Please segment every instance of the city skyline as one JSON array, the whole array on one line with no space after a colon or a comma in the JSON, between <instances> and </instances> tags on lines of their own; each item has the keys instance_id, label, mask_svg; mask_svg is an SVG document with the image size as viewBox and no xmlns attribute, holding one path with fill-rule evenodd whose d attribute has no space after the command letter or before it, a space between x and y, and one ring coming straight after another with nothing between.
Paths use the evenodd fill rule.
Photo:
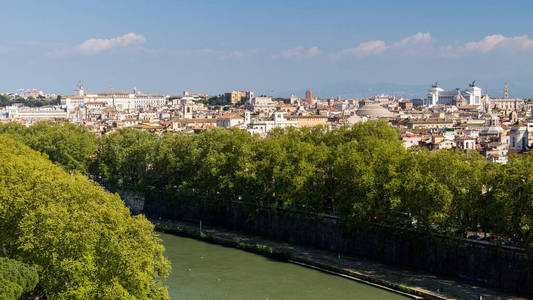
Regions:
<instances>
[{"instance_id":1,"label":"city skyline","mask_svg":"<svg viewBox=\"0 0 533 300\"><path fill-rule=\"evenodd\" d=\"M299 1L287 3L272 0L268 3L164 1L154 6L145 1L73 3L24 1L5 5L0 15L8 25L0 29L3 39L0 43L0 63L11 71L0 76L0 91L14 91L20 88L35 88L66 95L70 95L80 79L92 91L139 89L155 93L178 94L183 90L216 94L231 90L254 90L258 94L287 96L293 93L301 96L310 88L318 97L361 97L384 93L421 97L434 80L449 88L462 87L473 80L478 80L480 87L498 97L503 91L503 84L508 83L512 96L527 97L533 94L529 80L533 74L533 41L530 37L533 23L527 13L533 4L523 1L502 4L496 1L485 1L483 5L454 1L443 4L415 1L406 4L387 1L376 4L369 2L352 3L341 1L333 7L322 1L310 3Z\"/></svg>"},{"instance_id":2,"label":"city skyline","mask_svg":"<svg viewBox=\"0 0 533 300\"><path fill-rule=\"evenodd\" d=\"M245 1L241 0L123 0L59 1L20 0L1 3L0 52L0 188L0 299L377 299L533 299L533 24L531 0L496 1L300 0Z\"/></svg>"}]
</instances>

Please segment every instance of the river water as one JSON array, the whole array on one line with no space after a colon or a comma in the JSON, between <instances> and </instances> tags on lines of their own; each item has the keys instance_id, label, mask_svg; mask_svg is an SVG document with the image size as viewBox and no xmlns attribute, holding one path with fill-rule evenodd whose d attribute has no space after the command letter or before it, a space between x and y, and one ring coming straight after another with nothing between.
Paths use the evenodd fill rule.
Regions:
<instances>
[{"instance_id":1,"label":"river water","mask_svg":"<svg viewBox=\"0 0 533 300\"><path fill-rule=\"evenodd\" d=\"M363 300L394 299L409 299L402 296L360 283L299 266L274 260L258 255L239 250L190 239L167 234L161 234L166 253L172 264L172 270L167 282L171 299L272 299L358 299Z\"/></svg>"}]
</instances>

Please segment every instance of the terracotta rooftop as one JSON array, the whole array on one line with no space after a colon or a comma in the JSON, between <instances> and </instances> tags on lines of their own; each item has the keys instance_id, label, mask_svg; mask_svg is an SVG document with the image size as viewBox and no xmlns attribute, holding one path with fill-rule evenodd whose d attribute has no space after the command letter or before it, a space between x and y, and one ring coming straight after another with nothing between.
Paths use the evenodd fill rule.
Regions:
<instances>
[{"instance_id":1,"label":"terracotta rooftop","mask_svg":"<svg viewBox=\"0 0 533 300\"><path fill-rule=\"evenodd\" d=\"M243 119L243 117L241 115L237 114L227 114L223 115L217 118L220 119Z\"/></svg>"}]
</instances>

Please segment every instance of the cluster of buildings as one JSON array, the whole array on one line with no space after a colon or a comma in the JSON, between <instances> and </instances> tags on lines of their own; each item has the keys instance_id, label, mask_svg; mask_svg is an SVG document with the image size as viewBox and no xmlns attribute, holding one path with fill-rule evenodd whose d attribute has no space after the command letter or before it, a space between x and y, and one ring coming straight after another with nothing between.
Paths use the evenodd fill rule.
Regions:
<instances>
[{"instance_id":1,"label":"cluster of buildings","mask_svg":"<svg viewBox=\"0 0 533 300\"><path fill-rule=\"evenodd\" d=\"M427 95L419 112L409 114L391 121L392 125L396 126L402 130L401 137L406 147L419 146L432 150L449 149L458 149L464 151L477 151L486 157L488 161L505 164L508 160L509 153L530 151L533 147L533 99L510 98L507 86L504 88L503 97L491 97L487 94L483 95L481 88L477 87L474 80L466 89L444 90L435 83L428 91Z\"/></svg>"},{"instance_id":2,"label":"cluster of buildings","mask_svg":"<svg viewBox=\"0 0 533 300\"><path fill-rule=\"evenodd\" d=\"M486 157L488 161L506 164L510 152L526 152L533 148L533 119L518 120L516 112L512 112L508 117L497 114L485 114L479 119L449 119L451 120L429 118L423 121L416 122L408 120L394 124L402 129L401 137L405 147L418 146L434 151L445 149L458 149L464 151L477 151Z\"/></svg>"},{"instance_id":3,"label":"cluster of buildings","mask_svg":"<svg viewBox=\"0 0 533 300\"><path fill-rule=\"evenodd\" d=\"M40 90L34 89L19 89L13 93L6 93L6 96L7 95L14 98L31 99L56 99L58 95L54 94L47 94Z\"/></svg>"},{"instance_id":4,"label":"cluster of buildings","mask_svg":"<svg viewBox=\"0 0 533 300\"><path fill-rule=\"evenodd\" d=\"M335 128L375 119L383 119L401 130L401 138L406 147L416 146L425 147L432 151L457 148L463 151L478 151L490 161L506 164L509 152L527 152L533 147L533 99L510 98L506 86L502 98L493 98L483 92L473 81L466 89L445 90L434 83L424 99L405 99L383 95L360 99L348 99L336 98L322 99L313 96L312 91L307 91L304 98L293 96L283 99L255 95L250 91L232 91L222 95L227 105L209 106L209 95L185 92L178 96L144 94L134 88L132 92L86 92L80 84L73 95L61 96L61 105L32 108L15 105L0 108L0 122L16 121L26 124L44 120L66 121L81 124L101 135L127 127L154 132L172 131L190 133L217 128L236 128L266 137L274 128L323 126L327 128Z\"/></svg>"}]
</instances>

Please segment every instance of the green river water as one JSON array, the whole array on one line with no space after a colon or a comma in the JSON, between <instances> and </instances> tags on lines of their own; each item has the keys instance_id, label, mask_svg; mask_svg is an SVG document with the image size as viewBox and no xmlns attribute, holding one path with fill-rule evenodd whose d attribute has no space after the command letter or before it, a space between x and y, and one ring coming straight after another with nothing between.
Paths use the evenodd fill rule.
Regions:
<instances>
[{"instance_id":1,"label":"green river water","mask_svg":"<svg viewBox=\"0 0 533 300\"><path fill-rule=\"evenodd\" d=\"M166 249L166 254L172 264L172 270L167 282L171 299L277 299L358 299L365 300L392 299L409 299L402 296L360 283L299 266L274 260L258 255L239 250L190 239L167 234L160 234Z\"/></svg>"}]
</instances>

